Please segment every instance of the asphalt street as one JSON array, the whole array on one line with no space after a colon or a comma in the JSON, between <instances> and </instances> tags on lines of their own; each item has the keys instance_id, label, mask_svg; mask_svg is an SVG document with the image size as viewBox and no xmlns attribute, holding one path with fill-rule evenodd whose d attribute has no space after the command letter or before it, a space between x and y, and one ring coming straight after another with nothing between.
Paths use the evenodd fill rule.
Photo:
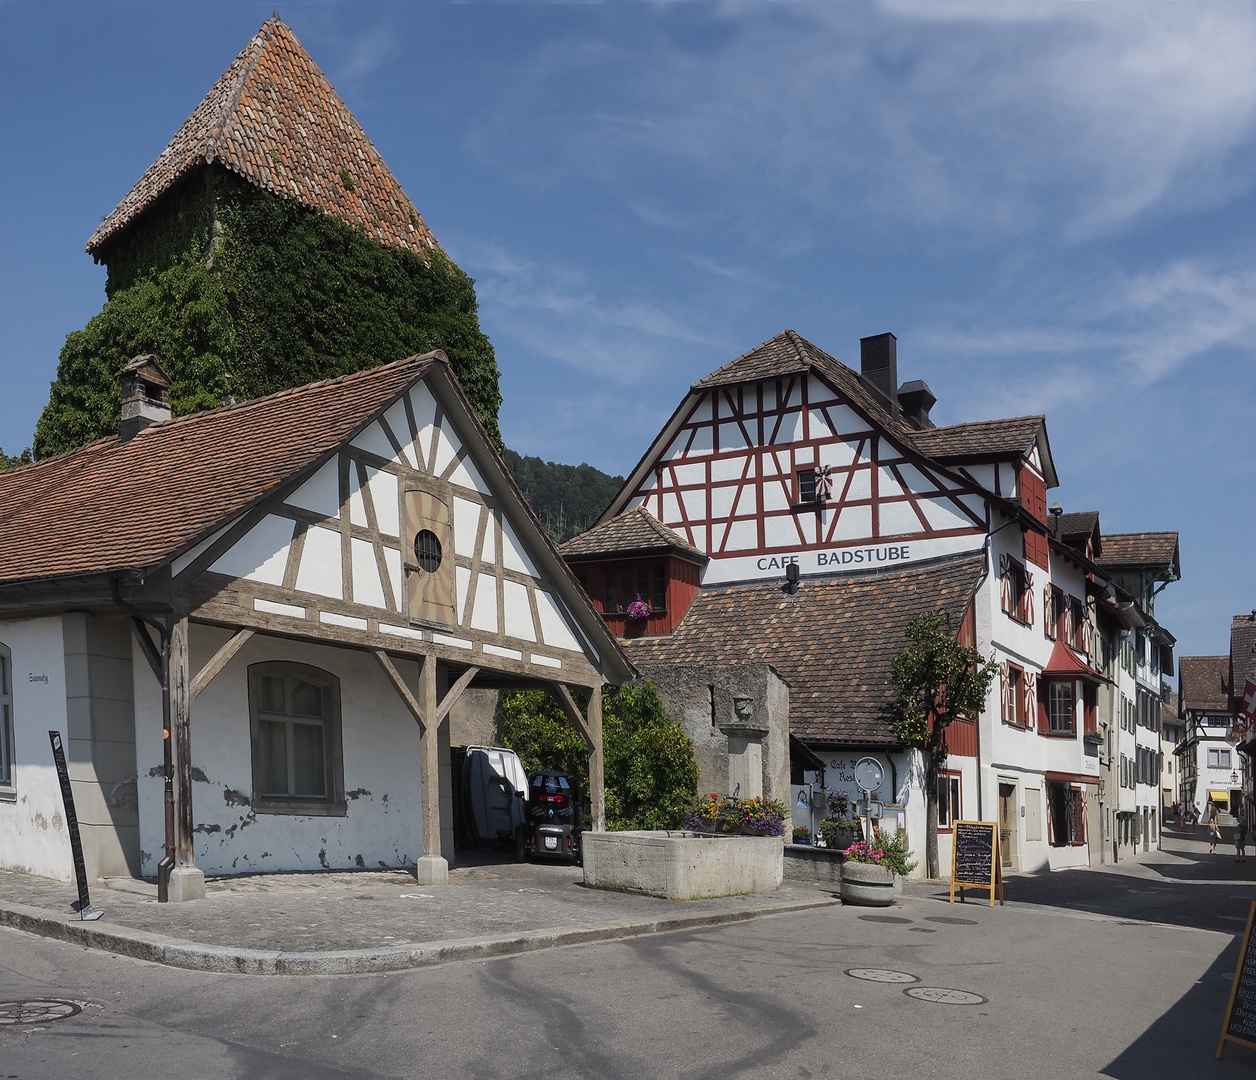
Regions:
<instances>
[{"instance_id":1,"label":"asphalt street","mask_svg":"<svg viewBox=\"0 0 1256 1080\"><path fill-rule=\"evenodd\" d=\"M1213 1058L1242 925L1213 917L1248 905L1252 887L1247 865L1194 860L1189 839L1160 861L1169 873L1142 864L1010 880L1008 907L944 903L930 885L915 886L899 907L879 910L831 907L737 924L383 975L310 978L209 975L155 965L0 929L0 1001L61 999L82 1006L74 1016L15 1024L0 1005L0 1078L120 1077L309 1078L354 1077L832 1077L1118 1078L1251 1076L1256 1053L1231 1045L1220 1063ZM1155 887L1154 921L1146 916L1148 884Z\"/></svg>"}]
</instances>

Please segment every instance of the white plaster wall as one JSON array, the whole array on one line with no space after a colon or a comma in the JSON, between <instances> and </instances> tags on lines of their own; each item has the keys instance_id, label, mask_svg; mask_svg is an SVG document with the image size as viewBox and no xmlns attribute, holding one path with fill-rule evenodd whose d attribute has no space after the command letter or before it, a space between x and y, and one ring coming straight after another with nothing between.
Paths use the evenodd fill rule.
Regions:
<instances>
[{"instance_id":1,"label":"white plaster wall","mask_svg":"<svg viewBox=\"0 0 1256 1080\"><path fill-rule=\"evenodd\" d=\"M12 653L16 794L0 796L0 867L65 880L73 880L73 862L48 731L59 730L68 749L63 631L60 617L0 622L0 640Z\"/></svg>"},{"instance_id":2,"label":"white plaster wall","mask_svg":"<svg viewBox=\"0 0 1256 1080\"><path fill-rule=\"evenodd\" d=\"M197 863L207 875L273 871L394 867L413 864L422 852L422 832L418 726L372 657L362 652L255 636L192 704L191 755L194 771L193 794ZM321 668L340 678L346 816L257 813L253 808L247 669L251 663L284 659ZM144 875L155 875L163 844L160 692L147 666L137 664L135 701L141 820L141 855ZM191 670L198 671L228 637L228 631L193 625L190 636ZM416 691L418 674L415 663L395 660L398 669Z\"/></svg>"}]
</instances>

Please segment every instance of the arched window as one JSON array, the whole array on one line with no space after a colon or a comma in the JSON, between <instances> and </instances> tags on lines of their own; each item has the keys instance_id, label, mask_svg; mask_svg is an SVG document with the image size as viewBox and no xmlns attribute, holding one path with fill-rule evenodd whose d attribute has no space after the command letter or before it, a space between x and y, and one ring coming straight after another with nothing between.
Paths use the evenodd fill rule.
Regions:
<instances>
[{"instance_id":1,"label":"arched window","mask_svg":"<svg viewBox=\"0 0 1256 1080\"><path fill-rule=\"evenodd\" d=\"M278 661L254 664L248 667L253 769L253 807L260 812L344 814L345 807L340 719L339 679L327 672L304 664Z\"/></svg>"},{"instance_id":2,"label":"arched window","mask_svg":"<svg viewBox=\"0 0 1256 1080\"><path fill-rule=\"evenodd\" d=\"M14 759L15 736L14 731L12 668L10 650L0 643L0 791L13 791L16 786Z\"/></svg>"}]
</instances>

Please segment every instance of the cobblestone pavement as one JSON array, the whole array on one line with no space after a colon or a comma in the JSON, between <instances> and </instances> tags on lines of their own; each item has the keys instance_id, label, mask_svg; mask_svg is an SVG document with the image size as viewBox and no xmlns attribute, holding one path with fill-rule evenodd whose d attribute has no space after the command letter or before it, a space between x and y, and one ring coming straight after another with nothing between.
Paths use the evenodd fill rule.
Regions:
<instances>
[{"instance_id":1,"label":"cobblestone pavement","mask_svg":"<svg viewBox=\"0 0 1256 1080\"><path fill-rule=\"evenodd\" d=\"M116 882L113 888L91 890L93 906L105 912L97 927L113 924L201 944L234 948L302 952L376 948L563 927L594 925L623 920L649 920L678 915L740 912L798 902L831 900L833 893L789 882L775 893L678 903L655 898L585 888L580 866L484 862L451 870L449 886L417 886L412 872L396 871L259 875L207 880L207 899L179 904L157 904L155 887L139 882ZM74 885L0 870L0 904L18 904L71 917L70 903L78 896Z\"/></svg>"}]
</instances>

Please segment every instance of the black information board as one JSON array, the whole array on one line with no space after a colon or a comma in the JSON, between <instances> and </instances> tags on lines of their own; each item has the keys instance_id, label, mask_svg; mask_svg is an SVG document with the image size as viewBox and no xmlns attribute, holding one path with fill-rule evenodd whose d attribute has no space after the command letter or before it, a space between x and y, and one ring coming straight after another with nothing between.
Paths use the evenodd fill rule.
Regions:
<instances>
[{"instance_id":1,"label":"black information board","mask_svg":"<svg viewBox=\"0 0 1256 1080\"><path fill-rule=\"evenodd\" d=\"M80 833L61 735L57 730L50 730L49 733L55 765L60 785L71 846L79 899L73 906L81 920L90 921L100 918L101 912L93 910L90 903L85 863Z\"/></svg>"},{"instance_id":2,"label":"black information board","mask_svg":"<svg viewBox=\"0 0 1256 1080\"><path fill-rule=\"evenodd\" d=\"M996 848L998 825L993 822L971 821L956 821L953 825L953 850L950 898L953 903L956 887L962 888L966 886L990 890L990 905L994 905L996 889L1000 904L1004 904L1001 870Z\"/></svg>"},{"instance_id":3,"label":"black information board","mask_svg":"<svg viewBox=\"0 0 1256 1080\"><path fill-rule=\"evenodd\" d=\"M1227 1040L1256 1049L1256 951L1252 937L1253 922L1256 917L1256 901L1250 909L1225 1016L1222 1034L1218 1044L1217 1059L1221 1058Z\"/></svg>"}]
</instances>

